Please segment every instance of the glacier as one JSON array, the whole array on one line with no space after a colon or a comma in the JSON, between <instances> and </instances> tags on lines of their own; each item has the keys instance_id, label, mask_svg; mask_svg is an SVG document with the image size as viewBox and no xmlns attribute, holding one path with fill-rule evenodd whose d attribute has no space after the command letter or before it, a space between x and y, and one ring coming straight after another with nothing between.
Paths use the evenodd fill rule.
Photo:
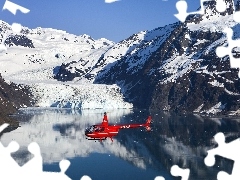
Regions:
<instances>
[{"instance_id":1,"label":"glacier","mask_svg":"<svg viewBox=\"0 0 240 180\"><path fill-rule=\"evenodd\" d=\"M2 37L6 37L5 42L8 51L0 51L0 72L6 82L20 84L27 86L30 90L36 101L34 106L41 107L76 108L81 109L105 109L134 108L131 103L126 102L120 88L116 84L112 85L94 84L87 79L81 79L77 78L70 82L62 82L54 78L59 68L63 64L84 59L86 63L85 69L88 69L93 66L106 51L116 43L103 38L96 40L85 34L78 36L59 30L48 28L43 28L29 29L25 26L20 33L13 32L10 25L4 21L0 21L1 32ZM74 69L80 65L77 62L76 67L71 67ZM105 66L101 66L96 72L100 70Z\"/></svg>"}]
</instances>

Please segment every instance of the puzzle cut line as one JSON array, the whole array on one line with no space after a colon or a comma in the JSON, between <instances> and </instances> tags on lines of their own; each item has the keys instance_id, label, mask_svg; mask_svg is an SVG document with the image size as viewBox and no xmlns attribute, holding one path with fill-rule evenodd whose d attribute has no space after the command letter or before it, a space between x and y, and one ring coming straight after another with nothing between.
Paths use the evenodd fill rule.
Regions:
<instances>
[{"instance_id":1,"label":"puzzle cut line","mask_svg":"<svg viewBox=\"0 0 240 180\"><path fill-rule=\"evenodd\" d=\"M35 156L25 164L23 166L19 166L19 164L12 158L11 153L16 152L17 152L19 148L19 144L15 141L11 141L7 147L4 147L0 141L0 167L1 171L0 178L16 179L27 180L43 180L41 179L50 180L56 179L59 180L71 180L65 173L67 169L68 169L70 165L70 161L66 160L64 160L60 161L59 165L60 169L60 172L47 172L43 171L43 162L39 145L35 142L30 143L28 146L28 151ZM6 128L10 125L6 123L5 123L4 124L0 126L0 132L1 132ZM91 180L90 176L85 175L79 180Z\"/></svg>"},{"instance_id":2,"label":"puzzle cut line","mask_svg":"<svg viewBox=\"0 0 240 180\"><path fill-rule=\"evenodd\" d=\"M222 31L225 33L226 33L228 44L228 46L226 47L224 46L220 46L216 48L216 55L221 58L225 56L229 56L230 60L230 64L231 68L240 68L240 58L235 58L233 52L232 52L234 48L239 47L240 47L240 39L234 40L232 39L233 35L233 30L230 28L226 28ZM238 77L240 78L240 70L238 73Z\"/></svg>"},{"instance_id":3,"label":"puzzle cut line","mask_svg":"<svg viewBox=\"0 0 240 180\"><path fill-rule=\"evenodd\" d=\"M182 22L186 22L185 21L187 17L187 16L195 14L202 14L203 16L204 12L204 7L203 3L209 1L215 1L213 0L200 0L200 9L199 11L191 12L187 12L188 6L187 2L184 0L178 0L180 1L176 2L176 8L178 12L179 13L175 14L175 17ZM216 10L221 13L222 12L226 11L227 5L226 7L226 2L225 4L224 0L216 0Z\"/></svg>"},{"instance_id":4,"label":"puzzle cut line","mask_svg":"<svg viewBox=\"0 0 240 180\"><path fill-rule=\"evenodd\" d=\"M181 180L188 180L190 174L190 170L188 169L183 169L178 166L178 165L174 165L172 166L170 171L173 176L178 177L182 177ZM154 180L165 180L165 178L161 176L156 176Z\"/></svg>"},{"instance_id":5,"label":"puzzle cut line","mask_svg":"<svg viewBox=\"0 0 240 180\"><path fill-rule=\"evenodd\" d=\"M30 12L30 10L26 8L12 2L8 0L6 0L2 9L3 10L7 10L11 12L12 14L16 15L16 14L18 10L25 14ZM22 29L22 25L18 23L14 23L11 25L12 31L16 33L20 33ZM5 34L4 37L2 39L0 46L0 51L7 51L7 48L4 43L7 38L7 37Z\"/></svg>"},{"instance_id":6,"label":"puzzle cut line","mask_svg":"<svg viewBox=\"0 0 240 180\"><path fill-rule=\"evenodd\" d=\"M238 180L240 176L240 170L239 172L240 166L240 158L239 154L240 146L240 140L239 138L232 141L228 143L225 142L225 138L224 134L220 132L221 133L217 133L214 137L215 141L218 143L218 147L215 148L207 151L208 154L204 160L204 163L208 166L213 166L215 163L215 156L218 155L234 161L233 169L231 174L229 174L223 171L220 171L217 176L217 179L220 180Z\"/></svg>"}]
</instances>

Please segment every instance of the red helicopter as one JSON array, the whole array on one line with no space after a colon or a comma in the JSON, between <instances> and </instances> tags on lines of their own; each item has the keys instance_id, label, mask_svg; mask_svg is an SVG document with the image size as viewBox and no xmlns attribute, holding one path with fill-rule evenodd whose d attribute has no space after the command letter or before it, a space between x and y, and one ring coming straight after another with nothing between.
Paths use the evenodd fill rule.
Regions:
<instances>
[{"instance_id":1,"label":"red helicopter","mask_svg":"<svg viewBox=\"0 0 240 180\"><path fill-rule=\"evenodd\" d=\"M85 134L88 138L89 136L88 140L101 140L99 141L105 140L109 137L111 140L112 141L113 141L112 137L118 135L119 129L130 128L145 127L147 131L149 131L151 130L150 125L152 119L151 116L148 117L145 124L134 124L116 125L108 125L108 122L106 113L104 113L104 116L102 124L97 125L93 125L87 128L86 127Z\"/></svg>"}]
</instances>

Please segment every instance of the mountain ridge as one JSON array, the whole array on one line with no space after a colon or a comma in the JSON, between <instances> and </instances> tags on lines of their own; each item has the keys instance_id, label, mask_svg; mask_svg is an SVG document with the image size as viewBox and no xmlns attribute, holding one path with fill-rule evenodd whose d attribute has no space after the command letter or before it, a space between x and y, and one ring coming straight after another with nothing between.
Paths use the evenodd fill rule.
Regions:
<instances>
[{"instance_id":1,"label":"mountain ridge","mask_svg":"<svg viewBox=\"0 0 240 180\"><path fill-rule=\"evenodd\" d=\"M237 75L237 69L230 69L229 56L222 59L217 57L215 51L216 47L221 46L226 40L225 34L220 31L227 26L235 28L235 33L239 28L236 22L233 22L232 15L233 11L230 0L226 2L230 2L227 9L228 15L219 15L215 10L209 11L213 6L210 2L210 7L207 9L208 13L202 16L196 15L189 17L185 23L176 23L176 28L172 31L170 36L164 42L151 56L144 64L143 70L139 70L135 75L127 78L121 78L125 73L120 71L121 65L116 65L108 73L105 77L97 77L94 83L103 83L105 82L110 84L117 81L121 87L123 86L127 87L129 83L132 83L131 90L126 92L131 102L141 108L147 108L161 110L170 110L180 112L216 113L231 114L237 114L239 107L239 83ZM211 13L218 18L207 19L206 17ZM114 72L118 72L118 76L110 76ZM205 19L202 21L196 20L196 18ZM125 60L118 62L124 64ZM205 29L199 28L205 25ZM190 27L193 24L196 28ZM218 25L216 30L216 23ZM239 35L236 33L235 37Z\"/></svg>"},{"instance_id":2,"label":"mountain ridge","mask_svg":"<svg viewBox=\"0 0 240 180\"><path fill-rule=\"evenodd\" d=\"M73 64L69 69L68 67L69 72L81 72L85 73L93 68L97 61L114 43L104 38L97 40L92 39L89 35L76 36L72 34L69 34L64 31L58 30L41 28L33 29L23 28L22 32L17 34L11 31L11 26L4 22L1 27L5 29L1 31L2 37L6 37L4 42L6 46L10 36L14 41L11 46L7 47L7 51L1 53L1 63L0 72L6 80L19 84L23 84L28 86L31 93L35 97L35 102L34 106L47 107L72 108L88 109L97 108L111 109L112 108L131 108L132 104L124 101L124 97L116 85L92 85L88 79L81 81L77 79L71 82L66 82L58 81L54 78L61 68L61 65L69 65ZM23 36L29 39L29 42L32 42L33 47L25 46L25 43L18 36ZM96 72L105 66L103 65L95 68ZM82 70L75 67L82 67L82 63L84 65ZM65 77L69 77L69 75L64 74L63 78Z\"/></svg>"},{"instance_id":3,"label":"mountain ridge","mask_svg":"<svg viewBox=\"0 0 240 180\"><path fill-rule=\"evenodd\" d=\"M17 51L14 45L9 48L11 54L20 52L21 56L28 56L28 59L22 58L25 63L29 63L29 67L31 66L32 70L26 72L26 66L22 67L22 71L16 73L8 72L2 72L7 79L16 82L22 82L31 84L33 77L40 80L36 83L46 82L54 84L83 84L91 85L106 84L106 90L109 86L116 94L120 93L121 100L134 105L127 107L146 108L160 110L169 110L179 112L218 113L238 115L239 111L239 107L240 93L239 88L240 84L237 75L237 69L231 69L230 64L229 57L220 58L216 56L215 50L218 47L226 44L226 37L222 30L225 26L233 28L235 32L234 37L238 38L240 30L238 23L234 22L232 15L234 11L232 1L226 0L227 6L226 12L220 14L216 10L216 3L212 2L205 3L205 15L190 15L184 23L177 22L172 24L146 31L141 31L118 43L114 43L102 39L96 43L89 35L83 35L80 40L82 44L76 45L76 36L72 35L68 36L61 31L57 31L50 29L37 29L31 34L31 30L26 29L23 31L33 43L34 47L38 52L30 55ZM52 105L57 104L64 108L69 103L72 105L66 107L79 107L81 103L79 99L77 100L80 104L73 106L75 99L67 100L64 105L60 105L60 102L65 99L61 96L54 99ZM237 10L239 8L239 1L234 1ZM58 88L63 89L58 85L53 85L50 89ZM72 90L75 94L83 91L79 89L78 91ZM235 54L239 53L239 49L234 49ZM43 47L44 42L47 42L48 46ZM36 88L33 93L39 95ZM42 90L39 98L44 95ZM100 101L106 103L106 98ZM44 33L49 33L45 37ZM41 39L37 38L41 34ZM29 50L29 47L23 47ZM42 101L41 104L47 103ZM93 96L89 94L85 96Z\"/></svg>"}]
</instances>

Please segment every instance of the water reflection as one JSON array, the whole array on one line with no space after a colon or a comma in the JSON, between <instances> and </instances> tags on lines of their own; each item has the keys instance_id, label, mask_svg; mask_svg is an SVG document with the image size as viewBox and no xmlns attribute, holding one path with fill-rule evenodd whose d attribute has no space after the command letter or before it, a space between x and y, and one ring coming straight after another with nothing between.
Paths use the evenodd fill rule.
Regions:
<instances>
[{"instance_id":1,"label":"water reflection","mask_svg":"<svg viewBox=\"0 0 240 180\"><path fill-rule=\"evenodd\" d=\"M152 128L152 132L146 132L144 128L134 129L122 129L112 143L109 138L101 143L87 140L84 133L85 128L93 124L101 123L103 114L102 110L91 110L77 111L58 109L25 109L18 115L21 127L9 133L5 134L1 137L1 141L5 146L12 140L16 140L22 148L18 152L14 154L14 158L21 164L25 163L32 157L27 151L27 145L34 141L40 145L45 168L51 170L58 166L58 162L65 158L71 161L71 167L68 172L70 177L74 179L79 179L82 175L87 174L94 179L113 179L107 178L106 173L115 179L134 179L131 177L137 177L137 179L153 179L157 176L163 176L167 179L182 179L180 178L173 178L170 174L170 170L172 165L176 164L183 168L191 168L190 179L216 179L218 172L222 170L231 173L233 162L217 156L216 166L210 167L205 166L203 159L205 158L207 150L216 146L213 137L217 132L224 132L227 142L239 137L239 119L201 117L197 115L179 115L167 113L140 111L120 110L108 112L109 122L113 124L118 123L143 123L150 113L153 119Z\"/></svg>"}]
</instances>

